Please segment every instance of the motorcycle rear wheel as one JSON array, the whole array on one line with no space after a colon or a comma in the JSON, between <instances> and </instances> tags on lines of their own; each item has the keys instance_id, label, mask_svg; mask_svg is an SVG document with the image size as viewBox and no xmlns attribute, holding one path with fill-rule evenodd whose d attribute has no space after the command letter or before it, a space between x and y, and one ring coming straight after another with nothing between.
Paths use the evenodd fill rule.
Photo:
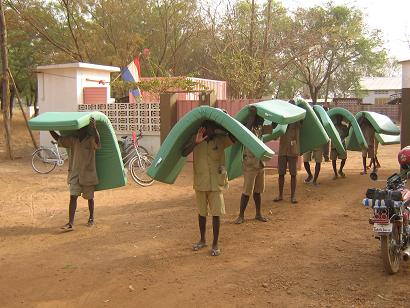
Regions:
<instances>
[{"instance_id":1,"label":"motorcycle rear wheel","mask_svg":"<svg viewBox=\"0 0 410 308\"><path fill-rule=\"evenodd\" d=\"M393 229L391 234L387 235L383 235L380 237L382 258L384 267L386 272L390 274L394 274L398 272L400 264L400 258L401 256L399 246L400 245L399 240L399 235L397 226L393 224Z\"/></svg>"}]
</instances>

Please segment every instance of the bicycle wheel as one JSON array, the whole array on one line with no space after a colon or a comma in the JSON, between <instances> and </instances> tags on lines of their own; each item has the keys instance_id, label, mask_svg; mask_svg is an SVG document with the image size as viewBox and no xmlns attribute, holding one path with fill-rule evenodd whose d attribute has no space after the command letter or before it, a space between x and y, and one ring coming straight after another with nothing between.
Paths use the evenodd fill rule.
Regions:
<instances>
[{"instance_id":1,"label":"bicycle wheel","mask_svg":"<svg viewBox=\"0 0 410 308\"><path fill-rule=\"evenodd\" d=\"M146 156L150 156L149 152L148 151L145 147L138 145L138 150L140 154L141 152L141 154Z\"/></svg>"},{"instance_id":2,"label":"bicycle wheel","mask_svg":"<svg viewBox=\"0 0 410 308\"><path fill-rule=\"evenodd\" d=\"M129 170L134 181L140 185L143 186L151 186L154 181L147 173L148 168L151 166L153 159L151 156L145 155L141 155L140 157L136 156L132 158L129 164Z\"/></svg>"},{"instance_id":3,"label":"bicycle wheel","mask_svg":"<svg viewBox=\"0 0 410 308\"><path fill-rule=\"evenodd\" d=\"M32 155L32 166L34 170L38 173L43 174L45 174L49 173L54 170L57 164L58 157L56 153L50 149L44 148L38 148Z\"/></svg>"}]
</instances>

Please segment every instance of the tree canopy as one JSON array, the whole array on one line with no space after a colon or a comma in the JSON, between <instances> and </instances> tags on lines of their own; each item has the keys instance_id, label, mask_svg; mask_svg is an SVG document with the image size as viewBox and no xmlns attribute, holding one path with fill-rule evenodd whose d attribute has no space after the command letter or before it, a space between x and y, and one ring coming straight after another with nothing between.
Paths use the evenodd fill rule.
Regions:
<instances>
[{"instance_id":1,"label":"tree canopy","mask_svg":"<svg viewBox=\"0 0 410 308\"><path fill-rule=\"evenodd\" d=\"M384 74L389 64L379 31L370 31L364 22L362 11L352 7L330 4L308 8L299 8L292 12L286 9L280 1L272 0L261 1L247 0L214 2L202 0L6 0L6 17L9 39L10 66L16 77L19 88L29 102L34 101L36 84L34 70L36 65L79 61L124 67L136 56L140 55L142 77L193 76L227 81L230 96L237 98L258 98L271 95L282 98L290 98L304 90L315 101L319 96L336 95L346 95L352 89L357 88L360 77Z\"/></svg>"}]
</instances>

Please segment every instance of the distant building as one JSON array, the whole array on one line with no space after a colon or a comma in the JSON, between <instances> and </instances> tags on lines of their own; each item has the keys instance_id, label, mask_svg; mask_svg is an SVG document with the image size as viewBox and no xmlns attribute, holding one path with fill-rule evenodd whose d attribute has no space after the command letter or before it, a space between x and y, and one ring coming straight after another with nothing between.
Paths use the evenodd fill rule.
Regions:
<instances>
[{"instance_id":1,"label":"distant building","mask_svg":"<svg viewBox=\"0 0 410 308\"><path fill-rule=\"evenodd\" d=\"M402 76L398 77L366 77L361 79L360 82L362 100L362 104L366 104L379 105L396 103L400 100L401 96L402 82Z\"/></svg>"}]
</instances>

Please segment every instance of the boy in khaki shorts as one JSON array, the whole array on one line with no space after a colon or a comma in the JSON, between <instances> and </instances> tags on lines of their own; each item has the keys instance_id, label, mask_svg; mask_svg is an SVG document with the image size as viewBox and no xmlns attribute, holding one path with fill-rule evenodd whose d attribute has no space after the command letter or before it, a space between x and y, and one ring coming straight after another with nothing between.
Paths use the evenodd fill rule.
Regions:
<instances>
[{"instance_id":1,"label":"boy in khaki shorts","mask_svg":"<svg viewBox=\"0 0 410 308\"><path fill-rule=\"evenodd\" d=\"M360 174L362 175L367 174L367 170L366 157L370 158L370 165L372 165L375 167L372 169L376 169L375 158L375 151L374 147L375 143L375 131L373 127L369 121L364 116L359 119L359 124L362 131L368 147L367 150L365 147L362 151L363 165L363 170Z\"/></svg>"},{"instance_id":2,"label":"boy in khaki shorts","mask_svg":"<svg viewBox=\"0 0 410 308\"><path fill-rule=\"evenodd\" d=\"M332 167L334 172L334 176L333 178L334 180L338 179L338 176L345 178L345 174L343 171L347 158L347 151L343 154L339 154L337 151L335 146L333 142L331 144L331 149L330 158L332 162ZM342 121L343 121L343 117L339 115L337 115L334 119L334 125L337 130L343 145L346 149L345 140L349 133L349 126L345 125ZM341 159L341 162L339 170L337 172L337 168L336 161L337 159Z\"/></svg>"},{"instance_id":3,"label":"boy in khaki shorts","mask_svg":"<svg viewBox=\"0 0 410 308\"><path fill-rule=\"evenodd\" d=\"M274 199L274 203L283 200L283 193L285 178L286 171L288 167L291 178L291 203L297 203L295 195L296 190L297 162L298 157L300 152L300 143L299 139L300 131L302 124L302 120L288 125L287 129L285 134L280 137L279 151L278 160L278 171L279 175L278 179L279 189L279 195ZM293 100L289 102L294 103Z\"/></svg>"},{"instance_id":4,"label":"boy in khaki shorts","mask_svg":"<svg viewBox=\"0 0 410 308\"><path fill-rule=\"evenodd\" d=\"M225 214L225 207L223 195L223 191L228 188L227 172L225 166L225 156L224 149L233 144L233 137L221 129L218 129L216 123L209 121L205 121L191 141L185 146L182 152L182 156L188 156L193 150L193 160L194 180L193 187L195 191L196 201L198 208L198 218L200 233L200 240L193 245L192 249L196 251L206 246L205 231L206 233L206 218L208 214L212 215L213 233L214 237L211 252L211 256L219 256L221 252L218 245L220 225L220 216Z\"/></svg>"},{"instance_id":5,"label":"boy in khaki shorts","mask_svg":"<svg viewBox=\"0 0 410 308\"><path fill-rule=\"evenodd\" d=\"M244 179L243 189L240 202L240 212L238 217L235 222L236 224L240 224L244 222L244 214L251 195L253 195L256 211L255 219L266 223L267 219L261 215L261 193L263 193L265 188L265 178L264 163L258 159L246 148L244 149L242 167ZM263 134L267 134L272 133L272 125L263 125L264 119L256 114L257 110L254 106L250 106L250 115L247 122L246 127L250 130L260 139L262 138Z\"/></svg>"},{"instance_id":6,"label":"boy in khaki shorts","mask_svg":"<svg viewBox=\"0 0 410 308\"><path fill-rule=\"evenodd\" d=\"M64 231L74 231L74 219L77 206L77 199L81 194L84 199L88 200L89 216L87 225L91 227L94 223L94 193L95 187L98 183L98 178L96 170L96 166L95 155L96 149L100 148L100 138L96 126L95 120L91 117L89 125L80 129L76 136L72 135L68 136L61 136L54 131L49 131L53 138L58 142L58 146L70 149L69 154L69 164L67 181L69 185L70 192L69 213L69 222L61 228Z\"/></svg>"},{"instance_id":7,"label":"boy in khaki shorts","mask_svg":"<svg viewBox=\"0 0 410 308\"><path fill-rule=\"evenodd\" d=\"M322 159L323 155L323 146L321 146L311 151L307 152L303 154L303 157L304 167L308 175L308 176L304 181L304 183L309 183L313 180L312 184L317 186L317 181L321 168ZM310 167L310 162L312 159L312 157L315 161L315 173L313 178Z\"/></svg>"}]
</instances>

